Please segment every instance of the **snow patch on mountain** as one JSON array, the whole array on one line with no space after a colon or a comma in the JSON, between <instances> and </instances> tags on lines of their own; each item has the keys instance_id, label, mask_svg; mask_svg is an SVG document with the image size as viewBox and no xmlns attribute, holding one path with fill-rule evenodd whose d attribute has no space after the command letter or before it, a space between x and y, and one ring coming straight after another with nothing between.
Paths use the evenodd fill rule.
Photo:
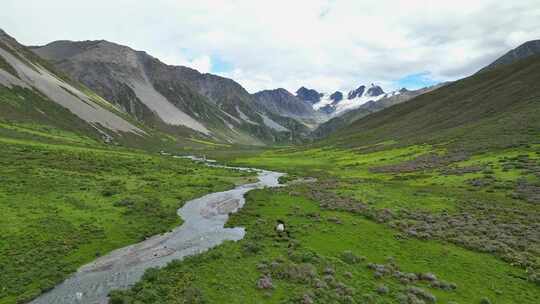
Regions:
<instances>
[{"instance_id":1,"label":"snow patch on mountain","mask_svg":"<svg viewBox=\"0 0 540 304\"><path fill-rule=\"evenodd\" d=\"M369 88L363 85L353 90L349 91L346 95L338 91L331 94L327 93L322 93L319 101L313 104L313 109L317 111L325 113L331 117L338 116L348 111L356 109L369 102L376 102L384 98L386 98L401 94L401 91L393 91L389 93L385 93L380 86L372 84Z\"/></svg>"},{"instance_id":2,"label":"snow patch on mountain","mask_svg":"<svg viewBox=\"0 0 540 304\"><path fill-rule=\"evenodd\" d=\"M352 110L357 108L366 103L370 101L377 101L385 96L384 93L383 95L375 96L366 96L366 95L354 98L355 99L347 99L342 101L337 104L335 108L334 115L338 115L344 112Z\"/></svg>"}]
</instances>

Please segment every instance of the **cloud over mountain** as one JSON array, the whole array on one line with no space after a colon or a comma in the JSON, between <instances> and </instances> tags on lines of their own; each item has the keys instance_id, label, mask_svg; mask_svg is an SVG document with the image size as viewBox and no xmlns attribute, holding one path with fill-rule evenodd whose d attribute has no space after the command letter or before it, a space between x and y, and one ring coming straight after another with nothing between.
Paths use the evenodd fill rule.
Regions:
<instances>
[{"instance_id":1,"label":"cloud over mountain","mask_svg":"<svg viewBox=\"0 0 540 304\"><path fill-rule=\"evenodd\" d=\"M474 1L352 1L309 0L305 1L218 1L214 0L182 1L158 0L154 1L94 0L90 4L65 0L38 1L34 0L5 0L0 13L4 28L16 36L25 44L42 44L61 39L79 40L90 39L106 39L149 51L167 63L191 66L203 72L214 72L237 80L250 91L280 87L293 91L303 85L323 90L350 87L358 83L376 82L390 88L397 88L400 79L420 74L434 81L452 80L472 73L522 42L540 37L540 8L535 0L528 0L509 2L488 0Z\"/></svg>"}]
</instances>

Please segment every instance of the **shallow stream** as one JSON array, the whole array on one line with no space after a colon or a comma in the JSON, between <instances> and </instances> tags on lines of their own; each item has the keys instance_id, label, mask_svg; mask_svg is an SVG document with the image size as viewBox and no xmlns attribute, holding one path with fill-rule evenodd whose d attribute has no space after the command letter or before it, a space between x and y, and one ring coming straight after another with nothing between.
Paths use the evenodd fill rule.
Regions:
<instances>
[{"instance_id":1,"label":"shallow stream","mask_svg":"<svg viewBox=\"0 0 540 304\"><path fill-rule=\"evenodd\" d=\"M258 174L258 182L238 186L231 190L213 193L204 196L187 202L177 213L184 221L182 225L167 233L154 236L142 242L115 250L82 267L69 278L48 292L29 303L38 304L108 303L107 294L114 289L126 289L139 281L146 269L153 267L162 267L174 260L179 260L186 256L198 254L229 240L237 241L244 237L245 231L243 227L224 228L229 213L235 212L244 205L245 200L244 195L250 190L268 187L279 187L279 178L283 173L245 168L239 168L216 165L213 161L208 161L206 165L241 170L255 170ZM189 158L196 161L204 160L190 156Z\"/></svg>"}]
</instances>

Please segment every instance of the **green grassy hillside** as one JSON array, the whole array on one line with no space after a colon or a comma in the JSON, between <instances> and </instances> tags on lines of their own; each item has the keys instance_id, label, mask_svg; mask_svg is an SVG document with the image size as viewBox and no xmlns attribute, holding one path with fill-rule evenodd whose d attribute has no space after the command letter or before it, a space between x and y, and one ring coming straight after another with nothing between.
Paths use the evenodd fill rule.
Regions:
<instances>
[{"instance_id":1,"label":"green grassy hillside","mask_svg":"<svg viewBox=\"0 0 540 304\"><path fill-rule=\"evenodd\" d=\"M346 129L333 135L318 145L336 145L344 147L358 147L395 139L401 145L422 143L441 144L456 150L463 149L471 151L510 147L517 145L525 145L532 142L538 142L540 131L540 57L534 56L518 62L460 80L401 104L396 105L358 120Z\"/></svg>"}]
</instances>

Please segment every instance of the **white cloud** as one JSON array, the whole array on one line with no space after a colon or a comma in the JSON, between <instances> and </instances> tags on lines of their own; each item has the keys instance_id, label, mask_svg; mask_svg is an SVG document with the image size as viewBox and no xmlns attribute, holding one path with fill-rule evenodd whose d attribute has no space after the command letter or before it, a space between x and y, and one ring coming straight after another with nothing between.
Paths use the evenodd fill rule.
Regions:
<instances>
[{"instance_id":1,"label":"white cloud","mask_svg":"<svg viewBox=\"0 0 540 304\"><path fill-rule=\"evenodd\" d=\"M106 39L146 51L168 63L187 65L206 72L218 67L216 58L231 65L231 70L220 74L234 78L251 91L267 88L284 87L293 91L303 85L327 91L355 87L363 83L376 82L391 86L401 77L427 71L434 78L440 80L454 79L471 74L510 49L528 40L540 38L540 6L537 0L505 1L493 0L468 1L388 0L370 1L348 0L261 1L249 0L196 0L190 1L156 0L152 1L94 0L89 2L62 0L4 0L0 14L4 29L26 44L41 44L60 39Z\"/></svg>"},{"instance_id":2,"label":"white cloud","mask_svg":"<svg viewBox=\"0 0 540 304\"><path fill-rule=\"evenodd\" d=\"M172 53L157 56L157 55L153 54L153 56L158 58L163 62L169 65L181 65L189 67L197 70L202 73L210 73L212 70L212 59L207 55L202 56L190 59L179 51Z\"/></svg>"},{"instance_id":3,"label":"white cloud","mask_svg":"<svg viewBox=\"0 0 540 304\"><path fill-rule=\"evenodd\" d=\"M202 73L208 73L212 71L212 64L211 59L208 55L204 55L196 58L190 59L184 56L179 52L165 55L158 55L154 54L154 57L158 58L163 62L169 65L177 65L186 66L197 70Z\"/></svg>"}]
</instances>

